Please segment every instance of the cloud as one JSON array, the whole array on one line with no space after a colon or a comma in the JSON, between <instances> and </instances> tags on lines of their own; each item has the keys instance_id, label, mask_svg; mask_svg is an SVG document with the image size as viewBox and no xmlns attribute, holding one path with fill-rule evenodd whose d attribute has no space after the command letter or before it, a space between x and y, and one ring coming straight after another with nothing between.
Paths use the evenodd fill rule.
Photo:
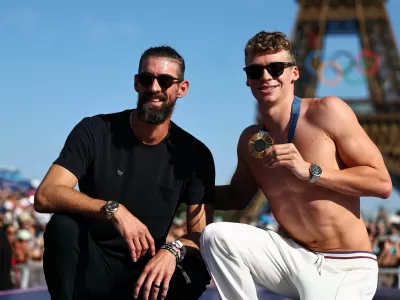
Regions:
<instances>
[{"instance_id":1,"label":"cloud","mask_svg":"<svg viewBox=\"0 0 400 300\"><path fill-rule=\"evenodd\" d=\"M131 22L107 22L99 20L89 19L84 19L82 22L84 29L84 34L87 38L99 40L103 40L117 37L131 37L136 35L137 29L135 24Z\"/></svg>"},{"instance_id":2,"label":"cloud","mask_svg":"<svg viewBox=\"0 0 400 300\"><path fill-rule=\"evenodd\" d=\"M24 6L9 11L1 15L1 19L2 23L3 23L10 26L19 28L25 30L31 30L36 28L38 23L39 17L37 13L28 7Z\"/></svg>"}]
</instances>

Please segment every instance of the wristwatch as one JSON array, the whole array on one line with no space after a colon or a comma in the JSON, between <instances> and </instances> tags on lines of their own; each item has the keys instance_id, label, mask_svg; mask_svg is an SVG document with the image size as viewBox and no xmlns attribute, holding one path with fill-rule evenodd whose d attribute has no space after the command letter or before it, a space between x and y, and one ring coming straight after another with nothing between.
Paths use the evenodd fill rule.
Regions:
<instances>
[{"instance_id":1,"label":"wristwatch","mask_svg":"<svg viewBox=\"0 0 400 300\"><path fill-rule=\"evenodd\" d=\"M311 164L309 168L310 175L310 179L308 180L310 183L314 183L321 175L322 174L322 170L321 167L315 164Z\"/></svg>"},{"instance_id":2,"label":"wristwatch","mask_svg":"<svg viewBox=\"0 0 400 300\"><path fill-rule=\"evenodd\" d=\"M118 209L119 207L119 203L115 201L107 201L107 202L104 207L106 215L106 219L111 220L114 215L114 214Z\"/></svg>"}]
</instances>

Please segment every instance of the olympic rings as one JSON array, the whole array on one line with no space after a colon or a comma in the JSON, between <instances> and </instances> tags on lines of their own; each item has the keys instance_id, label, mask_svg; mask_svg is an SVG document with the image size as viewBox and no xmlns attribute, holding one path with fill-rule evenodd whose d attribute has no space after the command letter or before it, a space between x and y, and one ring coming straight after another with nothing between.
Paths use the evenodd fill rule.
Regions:
<instances>
[{"instance_id":1,"label":"olympic rings","mask_svg":"<svg viewBox=\"0 0 400 300\"><path fill-rule=\"evenodd\" d=\"M316 57L323 58L323 52L316 50L311 51L305 58L305 68L307 72L313 76L316 76L324 84L330 86L334 86L340 83L342 79L350 85L357 85L362 84L365 80L365 76L370 76L376 73L379 69L379 57L373 50L365 49L358 54L356 59L352 54L352 53L346 50L340 50L333 53L329 60L322 61L316 69L313 66L313 61ZM332 67L336 72L337 76L333 79L329 80L325 80L323 73L328 66ZM351 79L349 75L350 71L356 69L362 75L355 79ZM343 69L337 61L340 57L345 57L349 62ZM367 62L363 61L367 60Z\"/></svg>"},{"instance_id":2,"label":"olympic rings","mask_svg":"<svg viewBox=\"0 0 400 300\"><path fill-rule=\"evenodd\" d=\"M364 83L365 81L365 75L360 74L357 79L352 79L349 77L349 73L348 73L344 75L343 78L347 84L354 86L357 86Z\"/></svg>"},{"instance_id":3,"label":"olympic rings","mask_svg":"<svg viewBox=\"0 0 400 300\"><path fill-rule=\"evenodd\" d=\"M349 62L348 66L345 66L347 67L343 69L343 73L344 75L348 74L351 70L352 69L356 66L357 62L351 53L345 50L340 50L333 53L329 60L332 61L337 61L339 57L343 57L342 56L347 58Z\"/></svg>"},{"instance_id":4,"label":"olympic rings","mask_svg":"<svg viewBox=\"0 0 400 300\"><path fill-rule=\"evenodd\" d=\"M324 85L329 86L336 86L342 79L343 75L343 71L339 64L338 64L334 61L325 61L320 64L319 69L318 67L317 77ZM324 71L327 65L331 66L335 69L337 74L336 77L330 80L326 80L323 74Z\"/></svg>"},{"instance_id":5,"label":"olympic rings","mask_svg":"<svg viewBox=\"0 0 400 300\"><path fill-rule=\"evenodd\" d=\"M321 51L317 50L312 50L305 58L305 67L308 73L309 73L313 76L316 76L317 74L316 69L313 68L313 60L317 54L320 58L321 56Z\"/></svg>"},{"instance_id":6,"label":"olympic rings","mask_svg":"<svg viewBox=\"0 0 400 300\"><path fill-rule=\"evenodd\" d=\"M378 70L380 65L379 64L379 58L377 54L373 51L368 49L365 49L361 51L357 58L356 68L363 74L366 75L371 75L375 74ZM372 68L371 68L367 70L359 68L360 66L360 60L366 58L364 57L369 57L373 59L373 63Z\"/></svg>"}]
</instances>

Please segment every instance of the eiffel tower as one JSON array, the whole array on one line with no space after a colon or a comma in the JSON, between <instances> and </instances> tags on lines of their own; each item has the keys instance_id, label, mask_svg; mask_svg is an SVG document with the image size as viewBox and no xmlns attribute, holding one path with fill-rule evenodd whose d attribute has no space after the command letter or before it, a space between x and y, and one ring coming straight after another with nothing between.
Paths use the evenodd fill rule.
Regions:
<instances>
[{"instance_id":1,"label":"eiffel tower","mask_svg":"<svg viewBox=\"0 0 400 300\"><path fill-rule=\"evenodd\" d=\"M323 53L324 39L327 35L343 34L358 35L364 59L359 59L359 64L366 75L367 84L370 95L368 99L344 99L350 106L356 114L360 124L378 147L382 153L387 167L391 175L394 187L400 188L400 61L398 51L387 12L385 0L296 0L300 7L292 35L292 42L294 43L296 59L301 76L295 85L295 94L300 97L315 97L316 85L321 78L317 73L308 72L306 64L309 63L310 53ZM253 201L245 211L240 213L250 218L258 216L266 201L263 194L259 192ZM315 70L320 70L324 66L321 55L314 55L312 63ZM330 61L330 67L335 67L334 63ZM258 114L256 120L260 122Z\"/></svg>"}]
</instances>

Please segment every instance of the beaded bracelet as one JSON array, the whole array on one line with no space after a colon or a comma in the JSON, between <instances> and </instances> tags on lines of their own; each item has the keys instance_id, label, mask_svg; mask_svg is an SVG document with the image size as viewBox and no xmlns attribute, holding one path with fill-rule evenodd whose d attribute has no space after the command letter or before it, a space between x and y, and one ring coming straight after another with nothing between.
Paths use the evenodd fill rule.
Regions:
<instances>
[{"instance_id":1,"label":"beaded bracelet","mask_svg":"<svg viewBox=\"0 0 400 300\"><path fill-rule=\"evenodd\" d=\"M172 247L167 244L165 244L161 246L160 249L164 249L167 250L173 254L176 258L176 262L180 261L179 260L179 256L180 256L178 251Z\"/></svg>"},{"instance_id":2,"label":"beaded bracelet","mask_svg":"<svg viewBox=\"0 0 400 300\"><path fill-rule=\"evenodd\" d=\"M186 247L178 240L173 242L166 244L172 247L177 250L178 250L179 254L179 261L177 262L181 262L185 257L186 253Z\"/></svg>"}]
</instances>

